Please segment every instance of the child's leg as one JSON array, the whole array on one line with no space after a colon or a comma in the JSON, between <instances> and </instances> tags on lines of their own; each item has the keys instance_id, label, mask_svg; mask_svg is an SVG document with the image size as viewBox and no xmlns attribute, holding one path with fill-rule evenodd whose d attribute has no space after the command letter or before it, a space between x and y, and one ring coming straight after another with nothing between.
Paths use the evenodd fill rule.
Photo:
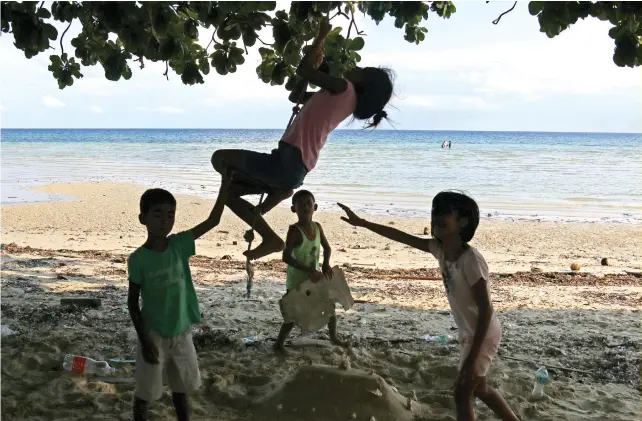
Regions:
<instances>
[{"instance_id":1,"label":"child's leg","mask_svg":"<svg viewBox=\"0 0 642 421\"><path fill-rule=\"evenodd\" d=\"M473 407L473 398L475 387L475 383L463 385L459 384L455 387L454 398L456 406L457 421L475 421L476 419Z\"/></svg>"},{"instance_id":2,"label":"child's leg","mask_svg":"<svg viewBox=\"0 0 642 421\"><path fill-rule=\"evenodd\" d=\"M337 319L335 315L331 316L329 321L328 326L330 338L331 343L337 346L344 347L348 345L346 342L340 340L337 333Z\"/></svg>"},{"instance_id":3,"label":"child's leg","mask_svg":"<svg viewBox=\"0 0 642 421\"><path fill-rule=\"evenodd\" d=\"M241 197L245 193L242 187L232 182L228 194L227 205L229 209L250 226L254 225L254 228L262 238L262 243L254 249L249 251L244 252L244 255L251 260L260 258L272 253L280 252L284 249L285 245L283 241L271 228L260 214L255 214L255 206Z\"/></svg>"},{"instance_id":4,"label":"child's leg","mask_svg":"<svg viewBox=\"0 0 642 421\"><path fill-rule=\"evenodd\" d=\"M133 411L133 421L147 421L148 417L147 418L148 410L148 402L137 397L136 396L134 400Z\"/></svg>"},{"instance_id":5,"label":"child's leg","mask_svg":"<svg viewBox=\"0 0 642 421\"><path fill-rule=\"evenodd\" d=\"M176 337L170 339L168 353L171 353L171 361L167 368L167 378L172 391L172 399L178 421L189 421L189 414L187 394L196 390L201 387L201 379L198 364L197 354L194 346L190 326L187 330Z\"/></svg>"},{"instance_id":6,"label":"child's leg","mask_svg":"<svg viewBox=\"0 0 642 421\"><path fill-rule=\"evenodd\" d=\"M172 392L172 400L175 410L177 418L177 421L189 421L189 412L188 408L187 395L184 393L178 393Z\"/></svg>"},{"instance_id":7,"label":"child's leg","mask_svg":"<svg viewBox=\"0 0 642 421\"><path fill-rule=\"evenodd\" d=\"M500 418L504 421L519 421L519 419L511 409L499 391L489 386L486 381L486 377L478 378L477 386L473 394L480 399Z\"/></svg>"},{"instance_id":8,"label":"child's leg","mask_svg":"<svg viewBox=\"0 0 642 421\"><path fill-rule=\"evenodd\" d=\"M163 390L163 380L162 378L163 368L166 362L166 355L163 340L159 335L154 332L149 332L149 338L154 344L159 352L158 358L160 363L155 364L151 364L145 361L142 353L142 349L139 342L136 360L135 381L135 390L133 408L133 421L147 421L149 403L157 400L162 396Z\"/></svg>"},{"instance_id":9,"label":"child's leg","mask_svg":"<svg viewBox=\"0 0 642 421\"><path fill-rule=\"evenodd\" d=\"M287 338L291 332L294 326L294 323L286 323L284 322L281 327L279 334L273 347L275 351L282 353L287 353L284 343Z\"/></svg>"}]
</instances>

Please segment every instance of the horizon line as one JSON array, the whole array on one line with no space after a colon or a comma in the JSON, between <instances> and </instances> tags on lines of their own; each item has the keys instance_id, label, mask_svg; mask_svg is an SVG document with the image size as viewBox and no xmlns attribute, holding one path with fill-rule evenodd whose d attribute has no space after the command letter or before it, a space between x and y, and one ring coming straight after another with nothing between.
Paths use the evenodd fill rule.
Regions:
<instances>
[{"instance_id":1,"label":"horizon line","mask_svg":"<svg viewBox=\"0 0 642 421\"><path fill-rule=\"evenodd\" d=\"M391 128L389 129L376 129L377 131L396 132L427 132L440 133L447 132L460 133L465 132L488 133L532 133L555 134L605 134L628 135L642 135L642 132L620 132L598 131L551 131L543 130L539 131L527 130L477 130L455 129L397 129ZM174 130L178 131L183 130L224 130L267 131L283 131L283 128L162 128L140 127L116 127L112 128L88 127L85 128L75 127L68 128L58 127L31 128L27 127L8 127L6 128L0 128L0 132L3 130L159 130ZM368 129L338 129L333 132L339 132L362 131Z\"/></svg>"}]
</instances>

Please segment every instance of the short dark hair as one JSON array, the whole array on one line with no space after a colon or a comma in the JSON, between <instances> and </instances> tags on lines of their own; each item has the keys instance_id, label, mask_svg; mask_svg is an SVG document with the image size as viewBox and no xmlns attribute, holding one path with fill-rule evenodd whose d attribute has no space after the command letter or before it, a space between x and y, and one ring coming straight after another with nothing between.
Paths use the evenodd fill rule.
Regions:
<instances>
[{"instance_id":1,"label":"short dark hair","mask_svg":"<svg viewBox=\"0 0 642 421\"><path fill-rule=\"evenodd\" d=\"M176 205L176 200L172 194L168 191L163 189L157 188L149 189L142 194L140 201L140 211L142 215L148 213L153 206L164 204Z\"/></svg>"},{"instance_id":2,"label":"short dark hair","mask_svg":"<svg viewBox=\"0 0 642 421\"><path fill-rule=\"evenodd\" d=\"M313 194L310 191L306 190L298 190L292 197L292 206L295 206L297 201L307 196L311 197L313 201L314 202L315 202L315 198Z\"/></svg>"},{"instance_id":3,"label":"short dark hair","mask_svg":"<svg viewBox=\"0 0 642 421\"><path fill-rule=\"evenodd\" d=\"M478 205L475 200L464 192L451 190L438 193L432 200L431 219L434 220L436 216L448 215L456 212L459 218L467 218L468 224L462 228L461 235L462 242L469 243L473 238L480 221L480 214Z\"/></svg>"},{"instance_id":4,"label":"short dark hair","mask_svg":"<svg viewBox=\"0 0 642 421\"><path fill-rule=\"evenodd\" d=\"M393 88L394 72L390 69L382 67L367 67L363 69L363 81L355 86L357 101L353 115L356 119L363 120L367 120L365 127L369 128L378 126L382 120L387 118L387 114L384 110L393 93Z\"/></svg>"}]
</instances>

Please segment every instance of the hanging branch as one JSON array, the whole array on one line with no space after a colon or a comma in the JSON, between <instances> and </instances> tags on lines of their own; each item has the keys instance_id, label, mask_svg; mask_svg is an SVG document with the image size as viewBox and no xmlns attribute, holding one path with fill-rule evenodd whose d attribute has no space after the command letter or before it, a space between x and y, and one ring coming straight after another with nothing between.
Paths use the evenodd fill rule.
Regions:
<instances>
[{"instance_id":1,"label":"hanging branch","mask_svg":"<svg viewBox=\"0 0 642 421\"><path fill-rule=\"evenodd\" d=\"M357 35L362 35L364 34L363 31L360 31L357 26L355 20L354 12L352 10L351 12L351 20L347 34L346 39L346 43L348 39L349 40L352 27L354 26L355 29L357 33Z\"/></svg>"},{"instance_id":2,"label":"hanging branch","mask_svg":"<svg viewBox=\"0 0 642 421\"><path fill-rule=\"evenodd\" d=\"M136 61L140 62L140 67L141 71L145 66L144 61L144 57L147 53L151 39L151 34L148 38L148 40L144 52L143 50L143 54L139 56L139 58L132 61Z\"/></svg>"},{"instance_id":3,"label":"hanging branch","mask_svg":"<svg viewBox=\"0 0 642 421\"><path fill-rule=\"evenodd\" d=\"M261 42L264 45L268 46L272 46L275 44L270 44L265 42L259 37L257 35L257 40Z\"/></svg>"},{"instance_id":4,"label":"hanging branch","mask_svg":"<svg viewBox=\"0 0 642 421\"><path fill-rule=\"evenodd\" d=\"M163 77L164 75L169 82L168 72L169 68L168 65L168 61L164 62L166 63L166 69L164 73L163 72Z\"/></svg>"},{"instance_id":5,"label":"hanging branch","mask_svg":"<svg viewBox=\"0 0 642 421\"><path fill-rule=\"evenodd\" d=\"M509 13L516 7L517 3L517 1L515 1L512 7L497 17L492 23L495 25L497 25L503 16Z\"/></svg>"},{"instance_id":6,"label":"hanging branch","mask_svg":"<svg viewBox=\"0 0 642 421\"><path fill-rule=\"evenodd\" d=\"M60 39L61 55L61 57L64 53L63 40L65 35L69 29L73 21L73 20L69 22L69 24L65 30L62 34Z\"/></svg>"}]
</instances>

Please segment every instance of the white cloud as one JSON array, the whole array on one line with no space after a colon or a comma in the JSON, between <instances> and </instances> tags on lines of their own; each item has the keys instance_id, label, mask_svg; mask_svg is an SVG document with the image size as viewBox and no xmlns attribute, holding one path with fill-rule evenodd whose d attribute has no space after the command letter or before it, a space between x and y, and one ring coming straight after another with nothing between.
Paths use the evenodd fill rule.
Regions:
<instances>
[{"instance_id":1,"label":"white cloud","mask_svg":"<svg viewBox=\"0 0 642 421\"><path fill-rule=\"evenodd\" d=\"M157 113L170 114L182 114L186 111L184 109L172 106L147 107L140 106L135 108L140 111Z\"/></svg>"},{"instance_id":2,"label":"white cloud","mask_svg":"<svg viewBox=\"0 0 642 421\"><path fill-rule=\"evenodd\" d=\"M613 40L607 36L608 23L596 21L583 21L554 39L549 39L543 35L529 42L508 41L476 46L442 49L438 46L420 54L408 52L394 52L376 53L369 60L394 63L393 67L400 73L416 72L426 78L428 73L453 74L462 83L472 85L473 91L487 96L510 94L531 101L545 96L557 94L590 95L610 93L614 89L630 89L642 86L639 69L619 68L612 62Z\"/></svg>"},{"instance_id":3,"label":"white cloud","mask_svg":"<svg viewBox=\"0 0 642 421\"><path fill-rule=\"evenodd\" d=\"M0 111L7 111L7 108L1 104L0 105Z\"/></svg>"},{"instance_id":4,"label":"white cloud","mask_svg":"<svg viewBox=\"0 0 642 421\"><path fill-rule=\"evenodd\" d=\"M63 107L66 105L62 101L55 97L47 95L42 98L42 101L45 106L51 108L58 108Z\"/></svg>"},{"instance_id":5,"label":"white cloud","mask_svg":"<svg viewBox=\"0 0 642 421\"><path fill-rule=\"evenodd\" d=\"M97 106L93 105L95 106L91 106L90 109L93 113L99 114L103 113L103 109L101 107Z\"/></svg>"}]
</instances>

